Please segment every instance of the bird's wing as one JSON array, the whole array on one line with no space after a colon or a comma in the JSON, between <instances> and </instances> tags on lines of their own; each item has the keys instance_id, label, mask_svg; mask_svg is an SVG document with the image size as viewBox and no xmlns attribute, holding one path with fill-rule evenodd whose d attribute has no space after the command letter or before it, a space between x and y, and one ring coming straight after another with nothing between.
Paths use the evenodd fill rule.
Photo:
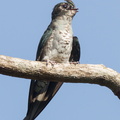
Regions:
<instances>
[{"instance_id":1,"label":"bird's wing","mask_svg":"<svg viewBox=\"0 0 120 120\"><path fill-rule=\"evenodd\" d=\"M72 62L78 62L80 60L80 56L81 52L79 41L77 37L75 35L73 38L72 48L71 55L69 61Z\"/></svg>"},{"instance_id":2,"label":"bird's wing","mask_svg":"<svg viewBox=\"0 0 120 120\"><path fill-rule=\"evenodd\" d=\"M28 109L26 117L25 116L24 120L34 120L46 106L50 101L59 89L63 83L61 82L51 82L43 81L31 80L30 88L29 92L28 105ZM42 57L42 52L44 48L45 44L46 46L47 41L50 37L52 33L52 28L51 30L48 26L48 28L45 32L41 39L40 43L39 43L37 52L36 59L37 61L41 61Z\"/></svg>"},{"instance_id":3,"label":"bird's wing","mask_svg":"<svg viewBox=\"0 0 120 120\"><path fill-rule=\"evenodd\" d=\"M49 25L46 31L45 31L42 37L38 46L37 54L36 55L36 59L37 61L41 61L42 57L41 59L42 56L41 55L44 48L44 47L52 34L52 30L53 31L51 27Z\"/></svg>"}]
</instances>

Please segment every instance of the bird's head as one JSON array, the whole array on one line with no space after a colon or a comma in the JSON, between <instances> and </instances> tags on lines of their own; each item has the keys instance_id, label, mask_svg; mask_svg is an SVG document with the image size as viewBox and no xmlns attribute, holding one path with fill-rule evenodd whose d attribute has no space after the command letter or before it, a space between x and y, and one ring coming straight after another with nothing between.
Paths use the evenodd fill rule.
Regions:
<instances>
[{"instance_id":1,"label":"bird's head","mask_svg":"<svg viewBox=\"0 0 120 120\"><path fill-rule=\"evenodd\" d=\"M70 0L64 0L68 2L63 2L56 5L53 10L52 15L52 19L55 19L56 17L63 16L73 17L76 13L78 10L75 6L73 2Z\"/></svg>"}]
</instances>

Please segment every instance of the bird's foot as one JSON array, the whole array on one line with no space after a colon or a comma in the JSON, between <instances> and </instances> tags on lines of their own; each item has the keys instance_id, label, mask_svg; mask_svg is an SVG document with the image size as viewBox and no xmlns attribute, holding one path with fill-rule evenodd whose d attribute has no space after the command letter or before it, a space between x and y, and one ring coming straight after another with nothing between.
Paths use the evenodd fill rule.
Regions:
<instances>
[{"instance_id":1,"label":"bird's foot","mask_svg":"<svg viewBox=\"0 0 120 120\"><path fill-rule=\"evenodd\" d=\"M74 64L75 65L81 63L78 61L74 62L70 62L70 64Z\"/></svg>"},{"instance_id":2,"label":"bird's foot","mask_svg":"<svg viewBox=\"0 0 120 120\"><path fill-rule=\"evenodd\" d=\"M49 63L53 66L57 63L54 61L47 60L46 62L46 66L50 65L49 64Z\"/></svg>"}]
</instances>

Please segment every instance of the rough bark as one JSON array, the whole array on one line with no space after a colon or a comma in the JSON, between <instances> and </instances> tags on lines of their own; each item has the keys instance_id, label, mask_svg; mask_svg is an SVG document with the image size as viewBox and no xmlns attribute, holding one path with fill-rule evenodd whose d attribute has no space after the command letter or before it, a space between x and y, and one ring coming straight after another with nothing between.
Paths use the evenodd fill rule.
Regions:
<instances>
[{"instance_id":1,"label":"rough bark","mask_svg":"<svg viewBox=\"0 0 120 120\"><path fill-rule=\"evenodd\" d=\"M99 85L108 87L108 88L112 90L114 94L118 96L119 100L120 98L120 74L113 70L104 66L105 65L101 65L83 64L62 64L58 63L54 64L48 63L48 65L46 65L46 62L42 62L26 60L17 58L14 58L6 56L0 55L0 74L2 74L17 77L31 79L39 80L43 80L61 82L81 83L99 84Z\"/></svg>"}]
</instances>

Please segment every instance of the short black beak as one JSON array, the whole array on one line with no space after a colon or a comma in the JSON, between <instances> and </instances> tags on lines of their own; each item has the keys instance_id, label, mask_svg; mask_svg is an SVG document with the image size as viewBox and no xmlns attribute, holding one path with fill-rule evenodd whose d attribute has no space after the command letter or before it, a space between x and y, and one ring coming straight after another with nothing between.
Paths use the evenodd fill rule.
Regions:
<instances>
[{"instance_id":1,"label":"short black beak","mask_svg":"<svg viewBox=\"0 0 120 120\"><path fill-rule=\"evenodd\" d=\"M72 8L69 10L76 10L74 11L78 12L78 8Z\"/></svg>"}]
</instances>

